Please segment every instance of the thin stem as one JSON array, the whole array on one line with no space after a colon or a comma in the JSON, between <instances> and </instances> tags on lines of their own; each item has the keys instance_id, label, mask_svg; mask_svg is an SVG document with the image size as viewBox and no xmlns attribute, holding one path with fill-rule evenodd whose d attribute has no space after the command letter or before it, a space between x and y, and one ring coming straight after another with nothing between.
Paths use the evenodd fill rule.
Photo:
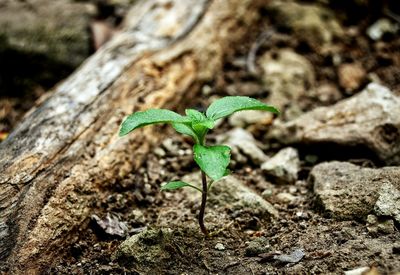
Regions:
<instances>
[{"instance_id":1,"label":"thin stem","mask_svg":"<svg viewBox=\"0 0 400 275\"><path fill-rule=\"evenodd\" d=\"M208 189L206 175L203 171L201 171L202 179L202 197L201 206L198 218L198 220L202 233L206 236L208 236L209 235L207 230L204 224L204 219L205 209L207 198L207 193Z\"/></svg>"},{"instance_id":2,"label":"thin stem","mask_svg":"<svg viewBox=\"0 0 400 275\"><path fill-rule=\"evenodd\" d=\"M189 184L187 186L192 188L200 192L201 192L203 191L199 188L193 185Z\"/></svg>"},{"instance_id":3,"label":"thin stem","mask_svg":"<svg viewBox=\"0 0 400 275\"><path fill-rule=\"evenodd\" d=\"M208 191L209 192L214 181L210 181L208 184L207 192Z\"/></svg>"}]
</instances>

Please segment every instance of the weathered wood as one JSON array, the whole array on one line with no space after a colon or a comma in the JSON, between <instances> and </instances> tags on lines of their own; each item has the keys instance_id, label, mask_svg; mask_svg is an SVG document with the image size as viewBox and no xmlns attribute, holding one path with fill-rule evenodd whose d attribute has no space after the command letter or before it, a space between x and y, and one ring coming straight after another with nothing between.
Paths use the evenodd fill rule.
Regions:
<instances>
[{"instance_id":1,"label":"weathered wood","mask_svg":"<svg viewBox=\"0 0 400 275\"><path fill-rule=\"evenodd\" d=\"M65 81L55 88L54 94L31 112L0 147L0 265L12 273L23 273L43 271L46 266L55 259L62 248L78 238L77 232L90 215L90 208L104 185L111 181L121 178L140 167L146 153L161 137L153 133L153 128L149 127L123 138L118 138L117 131L122 118L133 111L152 107L172 108L188 101L196 93L201 82L211 80L216 73L222 69L223 59L245 35L247 28L258 16L259 0L219 0L151 1L147 0L139 3L129 16L126 29L102 48Z\"/></svg>"}]
</instances>

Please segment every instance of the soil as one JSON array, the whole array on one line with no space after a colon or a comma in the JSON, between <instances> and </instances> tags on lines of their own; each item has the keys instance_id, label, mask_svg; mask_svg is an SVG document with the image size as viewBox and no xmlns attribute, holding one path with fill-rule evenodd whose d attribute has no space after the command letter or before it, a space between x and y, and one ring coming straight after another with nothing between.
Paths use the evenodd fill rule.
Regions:
<instances>
[{"instance_id":1,"label":"soil","mask_svg":"<svg viewBox=\"0 0 400 275\"><path fill-rule=\"evenodd\" d=\"M373 267L382 274L393 274L400 271L400 228L397 223L393 232L369 232L365 218L343 221L330 218L320 208L314 197L311 184L307 180L312 164L306 160L307 151L301 155L302 167L299 180L293 185L276 183L266 178L257 165L251 163L230 167L234 174L256 193L261 194L267 188L271 189L271 196L267 198L279 212L279 218L265 219L250 215L245 215L208 204L206 211L206 225L213 231L218 231L212 237L206 238L201 234L196 221L199 204L187 199L191 194L184 190L166 193L158 191L161 183L198 171L192 158L190 140L179 136L167 127L158 127L159 131L170 131L170 136L178 150L174 151L168 150L164 144L157 147L139 172L132 173L130 177L104 185L104 194L93 208L93 214L103 219L110 212L128 226L130 236L151 228L171 228L172 240L168 249L173 256L167 261L161 261L153 267L130 267L119 263L113 255L126 237L106 233L93 217L77 234L78 238L72 246L65 248L65 255L48 269L48 274L340 274L344 271L364 267ZM257 54L284 48L291 48L311 62L316 72L316 87L328 83L340 92L340 96L329 102L307 98L302 106L306 110L318 106L331 104L360 90L369 82L368 78L376 77L396 94L400 94L400 39L396 36L389 36L378 42L373 41L365 35L365 30L376 18L368 17L342 21L345 31L344 37L335 41L331 46L334 50L325 53L285 30L275 30L272 23L264 16L246 44L233 56L227 60L223 74L216 77L215 81L207 84L208 95L189 104L201 110L216 96L232 95L232 87L240 94L262 97L268 94L260 82L260 75L248 72L245 60L256 39L266 30L273 30L270 39L259 47ZM0 101L0 134L11 131L24 112L29 109L43 92L37 92L21 97L2 97ZM334 55L340 55L346 63L358 62L365 69L367 76L361 86L351 94L339 85L337 67L334 63ZM260 237L265 237L269 244L268 252L253 256L245 256L248 242ZM306 254L297 262L291 263L280 260L276 255L289 254L300 249ZM367 166L379 166L372 158L352 160L351 154L343 153L340 158ZM213 142L215 136L232 128L225 123L210 135L209 143ZM264 152L270 156L283 146L276 140ZM312 154L317 155L319 160L336 159L334 155L326 155L324 151L313 150ZM288 202L277 199L277 193L291 193L296 198ZM266 129L250 128L255 137L262 142ZM259 88L256 95L242 87L250 82ZM223 250L215 249L218 242L224 246ZM336 14L344 16L339 8Z\"/></svg>"}]
</instances>

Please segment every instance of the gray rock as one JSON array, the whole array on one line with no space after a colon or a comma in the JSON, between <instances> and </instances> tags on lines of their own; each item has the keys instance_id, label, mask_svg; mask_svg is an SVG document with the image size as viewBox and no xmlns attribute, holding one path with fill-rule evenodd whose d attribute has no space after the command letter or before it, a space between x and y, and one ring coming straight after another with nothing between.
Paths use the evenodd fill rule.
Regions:
<instances>
[{"instance_id":1,"label":"gray rock","mask_svg":"<svg viewBox=\"0 0 400 275\"><path fill-rule=\"evenodd\" d=\"M246 248L245 249L245 255L250 257L254 256L258 256L260 254L269 252L270 248L270 246L268 240L264 237L260 237L253 240L248 243Z\"/></svg>"},{"instance_id":2,"label":"gray rock","mask_svg":"<svg viewBox=\"0 0 400 275\"><path fill-rule=\"evenodd\" d=\"M301 249L295 249L292 253L288 254L275 255L273 258L275 260L279 261L283 263L296 263L302 260L302 259L305 255L304 251Z\"/></svg>"},{"instance_id":3,"label":"gray rock","mask_svg":"<svg viewBox=\"0 0 400 275\"><path fill-rule=\"evenodd\" d=\"M213 183L208 196L208 204L218 208L222 208L230 211L231 212L237 211L248 212L254 216L265 217L278 217L278 211L267 201L244 184L242 181L235 177L230 175L223 178ZM201 186L200 173L193 173L182 178L183 181L199 186ZM190 188L185 190L188 200L195 203L199 202L199 192Z\"/></svg>"},{"instance_id":4,"label":"gray rock","mask_svg":"<svg viewBox=\"0 0 400 275\"><path fill-rule=\"evenodd\" d=\"M272 205L257 194L252 190L243 184L244 183L232 176L227 176L218 181L214 183L209 197L209 203L212 204L223 206L229 209L236 210L243 210L247 209L255 215L263 216L266 215L277 217L279 212L275 209Z\"/></svg>"},{"instance_id":5,"label":"gray rock","mask_svg":"<svg viewBox=\"0 0 400 275\"><path fill-rule=\"evenodd\" d=\"M146 220L143 211L142 211L138 209L133 209L130 213L128 217L130 221L136 224L138 224L142 225L146 224Z\"/></svg>"},{"instance_id":6,"label":"gray rock","mask_svg":"<svg viewBox=\"0 0 400 275\"><path fill-rule=\"evenodd\" d=\"M381 187L378 192L378 196L379 196L374 208L375 213L379 216L388 216L393 217L400 224L400 192L399 188L397 188L392 184L386 181ZM397 179L399 183L400 179ZM398 186L400 185L398 182Z\"/></svg>"},{"instance_id":7,"label":"gray rock","mask_svg":"<svg viewBox=\"0 0 400 275\"><path fill-rule=\"evenodd\" d=\"M50 61L65 64L74 67L78 65L89 55L90 49L90 35L88 31L91 17L95 12L95 7L92 5L69 0L43 0L17 1L7 0L2 2L0 12L0 35L5 41L6 47L28 54L46 56Z\"/></svg>"},{"instance_id":8,"label":"gray rock","mask_svg":"<svg viewBox=\"0 0 400 275\"><path fill-rule=\"evenodd\" d=\"M396 230L394 223L395 222L391 219L389 219L382 222L381 222L377 225L378 229L378 231L383 233L386 234L393 234Z\"/></svg>"},{"instance_id":9,"label":"gray rock","mask_svg":"<svg viewBox=\"0 0 400 275\"><path fill-rule=\"evenodd\" d=\"M222 143L227 145L232 148L232 152L233 158L237 161L241 163L245 163L249 159L256 164L260 164L266 161L268 158L260 148L258 147L257 142L251 134L245 130L241 128L236 128L226 133L216 137L218 143Z\"/></svg>"},{"instance_id":10,"label":"gray rock","mask_svg":"<svg viewBox=\"0 0 400 275\"><path fill-rule=\"evenodd\" d=\"M297 150L294 148L289 147L281 150L275 155L270 159L265 162L261 165L261 169L267 174L276 178L281 181L291 183L295 182L297 179L297 174L300 169L300 162Z\"/></svg>"},{"instance_id":11,"label":"gray rock","mask_svg":"<svg viewBox=\"0 0 400 275\"><path fill-rule=\"evenodd\" d=\"M393 184L397 189L400 189L400 167L386 167L377 169L360 167L350 163L333 161L319 164L312 169L309 179L313 184L313 188L318 201L326 213L336 218L343 219L361 218L365 217L374 210L374 207L379 197L378 191L387 183Z\"/></svg>"},{"instance_id":12,"label":"gray rock","mask_svg":"<svg viewBox=\"0 0 400 275\"><path fill-rule=\"evenodd\" d=\"M379 233L390 234L395 232L395 227L394 223L392 219L383 218L383 220L371 214L367 216L367 229L369 233L373 235L377 235Z\"/></svg>"},{"instance_id":13,"label":"gray rock","mask_svg":"<svg viewBox=\"0 0 400 275\"><path fill-rule=\"evenodd\" d=\"M342 28L333 12L323 7L316 4L308 4L289 1L273 1L266 6L267 10L269 11L269 15L273 18L278 26L283 27L290 30L302 39L309 42L310 44L321 47L323 45L330 44L334 37L341 37L344 33Z\"/></svg>"},{"instance_id":14,"label":"gray rock","mask_svg":"<svg viewBox=\"0 0 400 275\"><path fill-rule=\"evenodd\" d=\"M282 49L277 52L267 52L258 60L263 72L262 79L266 89L269 91L268 103L273 105L281 109L286 108L286 116L293 117L297 114L301 113L301 109L305 107L303 101L308 96L313 96L313 91L309 88L314 86L315 80L315 74L312 64L305 58L289 49Z\"/></svg>"},{"instance_id":15,"label":"gray rock","mask_svg":"<svg viewBox=\"0 0 400 275\"><path fill-rule=\"evenodd\" d=\"M107 213L106 217L102 219L98 216L94 214L92 218L103 231L107 234L114 236L118 236L123 237L127 235L128 231L128 227L126 222L122 221L120 221L120 218L115 214L111 213Z\"/></svg>"},{"instance_id":16,"label":"gray rock","mask_svg":"<svg viewBox=\"0 0 400 275\"><path fill-rule=\"evenodd\" d=\"M387 88L375 83L371 83L361 92L350 98L343 100L332 106L317 108L307 113L292 121L285 123L276 123L270 133L270 136L288 144L295 143L334 143L342 145L351 146L360 145L368 148L389 165L396 164L400 164L400 97L394 95Z\"/></svg>"},{"instance_id":17,"label":"gray rock","mask_svg":"<svg viewBox=\"0 0 400 275\"><path fill-rule=\"evenodd\" d=\"M256 124L259 125L268 125L272 124L273 118L273 114L268 112L252 110L248 110L250 111L242 112L238 112L229 117L228 120L229 124L235 127L245 128L246 127L250 125Z\"/></svg>"},{"instance_id":18,"label":"gray rock","mask_svg":"<svg viewBox=\"0 0 400 275\"><path fill-rule=\"evenodd\" d=\"M172 256L166 247L171 241L171 232L166 229L149 229L127 239L119 245L113 257L122 265L129 267L132 267L141 271L153 268L161 262L169 260Z\"/></svg>"}]
</instances>

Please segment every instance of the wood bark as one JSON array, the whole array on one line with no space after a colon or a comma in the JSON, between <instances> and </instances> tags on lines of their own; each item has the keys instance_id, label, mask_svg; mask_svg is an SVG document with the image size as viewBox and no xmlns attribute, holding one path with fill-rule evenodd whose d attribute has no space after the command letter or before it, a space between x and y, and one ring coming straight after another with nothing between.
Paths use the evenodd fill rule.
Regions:
<instances>
[{"instance_id":1,"label":"wood bark","mask_svg":"<svg viewBox=\"0 0 400 275\"><path fill-rule=\"evenodd\" d=\"M249 26L257 20L260 1L250 0L216 0L154 1L146 0L138 3L129 15L125 29L89 59L72 75L54 89L54 93L28 114L7 140L0 144L0 264L4 271L15 274L25 274L41 272L62 254L62 249L77 240L91 213L91 208L102 191L102 187L135 172L139 168L147 153L162 137L151 126L123 138L116 136L123 117L135 111L150 108L171 108L188 103L197 92L202 82L211 80L222 68L224 58L229 55L245 36Z\"/></svg>"}]
</instances>

